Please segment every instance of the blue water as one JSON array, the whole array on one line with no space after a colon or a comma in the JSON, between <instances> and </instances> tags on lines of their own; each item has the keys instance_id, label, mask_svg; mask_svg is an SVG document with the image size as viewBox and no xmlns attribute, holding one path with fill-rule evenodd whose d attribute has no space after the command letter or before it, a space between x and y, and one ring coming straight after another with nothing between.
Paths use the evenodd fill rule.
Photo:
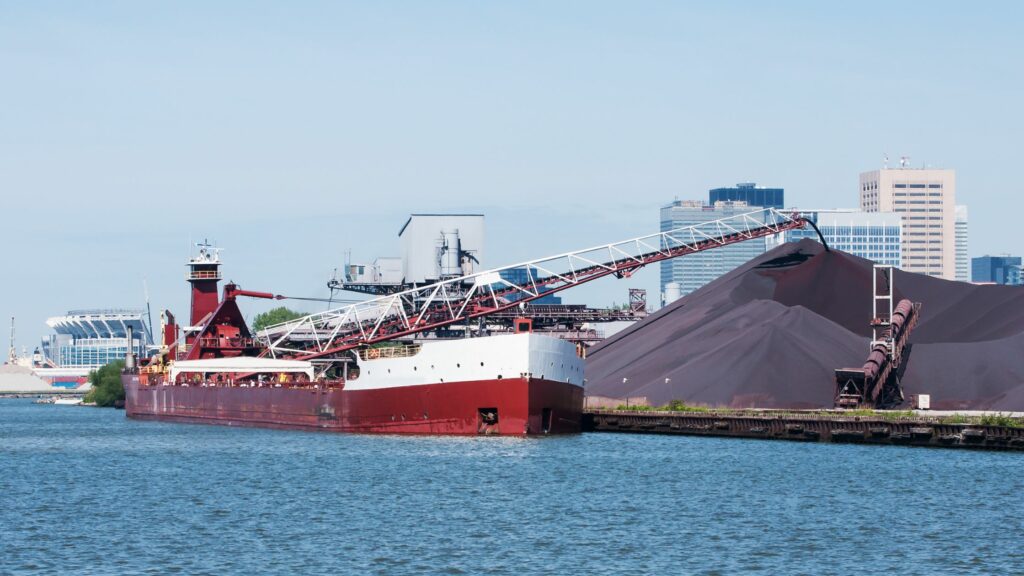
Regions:
<instances>
[{"instance_id":1,"label":"blue water","mask_svg":"<svg viewBox=\"0 0 1024 576\"><path fill-rule=\"evenodd\" d=\"M24 400L0 400L0 574L852 574L1024 574L1024 455L926 449L605 434L539 439L357 436L127 421L123 411L32 404Z\"/></svg>"}]
</instances>

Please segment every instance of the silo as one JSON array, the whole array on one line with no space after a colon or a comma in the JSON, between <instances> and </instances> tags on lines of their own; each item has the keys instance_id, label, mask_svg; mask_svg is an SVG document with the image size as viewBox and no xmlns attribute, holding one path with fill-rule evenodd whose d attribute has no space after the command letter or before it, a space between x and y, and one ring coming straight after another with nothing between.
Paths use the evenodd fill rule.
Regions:
<instances>
[{"instance_id":1,"label":"silo","mask_svg":"<svg viewBox=\"0 0 1024 576\"><path fill-rule=\"evenodd\" d=\"M440 277L442 278L462 276L461 256L462 252L458 229L453 230L442 231L438 244L438 260Z\"/></svg>"},{"instance_id":2,"label":"silo","mask_svg":"<svg viewBox=\"0 0 1024 576\"><path fill-rule=\"evenodd\" d=\"M663 296L664 304L666 306L672 303L682 297L681 283L676 282L670 282L665 284Z\"/></svg>"}]
</instances>

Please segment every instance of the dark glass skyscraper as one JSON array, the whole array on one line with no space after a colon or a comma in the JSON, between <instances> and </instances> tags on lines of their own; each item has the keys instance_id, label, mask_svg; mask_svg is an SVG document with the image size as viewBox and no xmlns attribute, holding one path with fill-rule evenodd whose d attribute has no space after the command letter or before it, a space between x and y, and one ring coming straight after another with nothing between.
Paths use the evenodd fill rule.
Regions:
<instances>
[{"instance_id":1,"label":"dark glass skyscraper","mask_svg":"<svg viewBox=\"0 0 1024 576\"><path fill-rule=\"evenodd\" d=\"M1003 284L1015 284L1019 282L1022 258L1011 256L985 256L972 258L972 281L977 282Z\"/></svg>"},{"instance_id":2,"label":"dark glass skyscraper","mask_svg":"<svg viewBox=\"0 0 1024 576\"><path fill-rule=\"evenodd\" d=\"M768 207L780 209L785 207L784 200L784 188L769 188L757 187L755 183L738 183L735 187L713 189L709 191L709 204L713 206L717 201L742 201L753 207Z\"/></svg>"}]
</instances>

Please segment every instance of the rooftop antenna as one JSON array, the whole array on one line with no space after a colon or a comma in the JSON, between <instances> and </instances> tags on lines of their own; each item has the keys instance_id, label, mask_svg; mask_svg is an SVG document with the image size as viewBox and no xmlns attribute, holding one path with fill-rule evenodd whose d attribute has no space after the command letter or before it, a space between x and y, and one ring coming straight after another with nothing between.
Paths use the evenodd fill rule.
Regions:
<instances>
[{"instance_id":1,"label":"rooftop antenna","mask_svg":"<svg viewBox=\"0 0 1024 576\"><path fill-rule=\"evenodd\" d=\"M327 304L327 308L329 311L332 307L334 293L337 288L338 289L341 284L338 280L338 269L334 268L331 279L328 281L327 286L330 292Z\"/></svg>"},{"instance_id":2,"label":"rooftop antenna","mask_svg":"<svg viewBox=\"0 0 1024 576\"><path fill-rule=\"evenodd\" d=\"M198 254L195 258L190 258L190 262L193 261L201 263L220 263L219 254L223 249L218 247L215 242L211 243L208 239L205 239L201 242L194 243L199 250Z\"/></svg>"},{"instance_id":3,"label":"rooftop antenna","mask_svg":"<svg viewBox=\"0 0 1024 576\"><path fill-rule=\"evenodd\" d=\"M900 165L901 169L906 168L910 163L910 157L908 156L901 156L900 161Z\"/></svg>"},{"instance_id":4,"label":"rooftop antenna","mask_svg":"<svg viewBox=\"0 0 1024 576\"><path fill-rule=\"evenodd\" d=\"M17 360L17 352L15 342L15 319L12 315L11 319L10 340L10 345L8 357L8 364L15 364Z\"/></svg>"},{"instance_id":5,"label":"rooftop antenna","mask_svg":"<svg viewBox=\"0 0 1024 576\"><path fill-rule=\"evenodd\" d=\"M889 158L887 153L884 154L883 163L883 168L888 170Z\"/></svg>"}]
</instances>

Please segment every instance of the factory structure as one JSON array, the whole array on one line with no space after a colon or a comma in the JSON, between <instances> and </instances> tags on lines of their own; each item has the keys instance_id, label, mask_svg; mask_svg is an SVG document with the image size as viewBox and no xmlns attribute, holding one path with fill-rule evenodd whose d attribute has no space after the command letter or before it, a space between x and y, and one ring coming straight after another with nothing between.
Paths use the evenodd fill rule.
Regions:
<instances>
[{"instance_id":1,"label":"factory structure","mask_svg":"<svg viewBox=\"0 0 1024 576\"><path fill-rule=\"evenodd\" d=\"M485 270L485 220L482 214L421 214L411 214L398 232L400 255L376 258L368 263L355 263L349 255L340 272L336 272L328 283L333 295L336 290L377 296L393 294L472 274ZM621 309L590 308L584 305L563 304L560 296L552 294L522 304L519 308L489 315L485 325L477 328L491 331L514 331L516 318L530 318L533 330L586 345L595 343L628 324L647 316L646 290L630 289L628 306ZM498 271L499 278L511 284L524 285L546 273L535 267L510 267ZM514 302L522 298L524 294L513 292L503 296L504 300ZM434 333L423 336L455 336L447 333Z\"/></svg>"},{"instance_id":2,"label":"factory structure","mask_svg":"<svg viewBox=\"0 0 1024 576\"><path fill-rule=\"evenodd\" d=\"M401 256L375 258L370 264L345 262L340 279L337 274L330 284L331 288L373 295L389 294L455 277L473 273L484 259L484 216L480 214L412 214L398 232Z\"/></svg>"}]
</instances>

